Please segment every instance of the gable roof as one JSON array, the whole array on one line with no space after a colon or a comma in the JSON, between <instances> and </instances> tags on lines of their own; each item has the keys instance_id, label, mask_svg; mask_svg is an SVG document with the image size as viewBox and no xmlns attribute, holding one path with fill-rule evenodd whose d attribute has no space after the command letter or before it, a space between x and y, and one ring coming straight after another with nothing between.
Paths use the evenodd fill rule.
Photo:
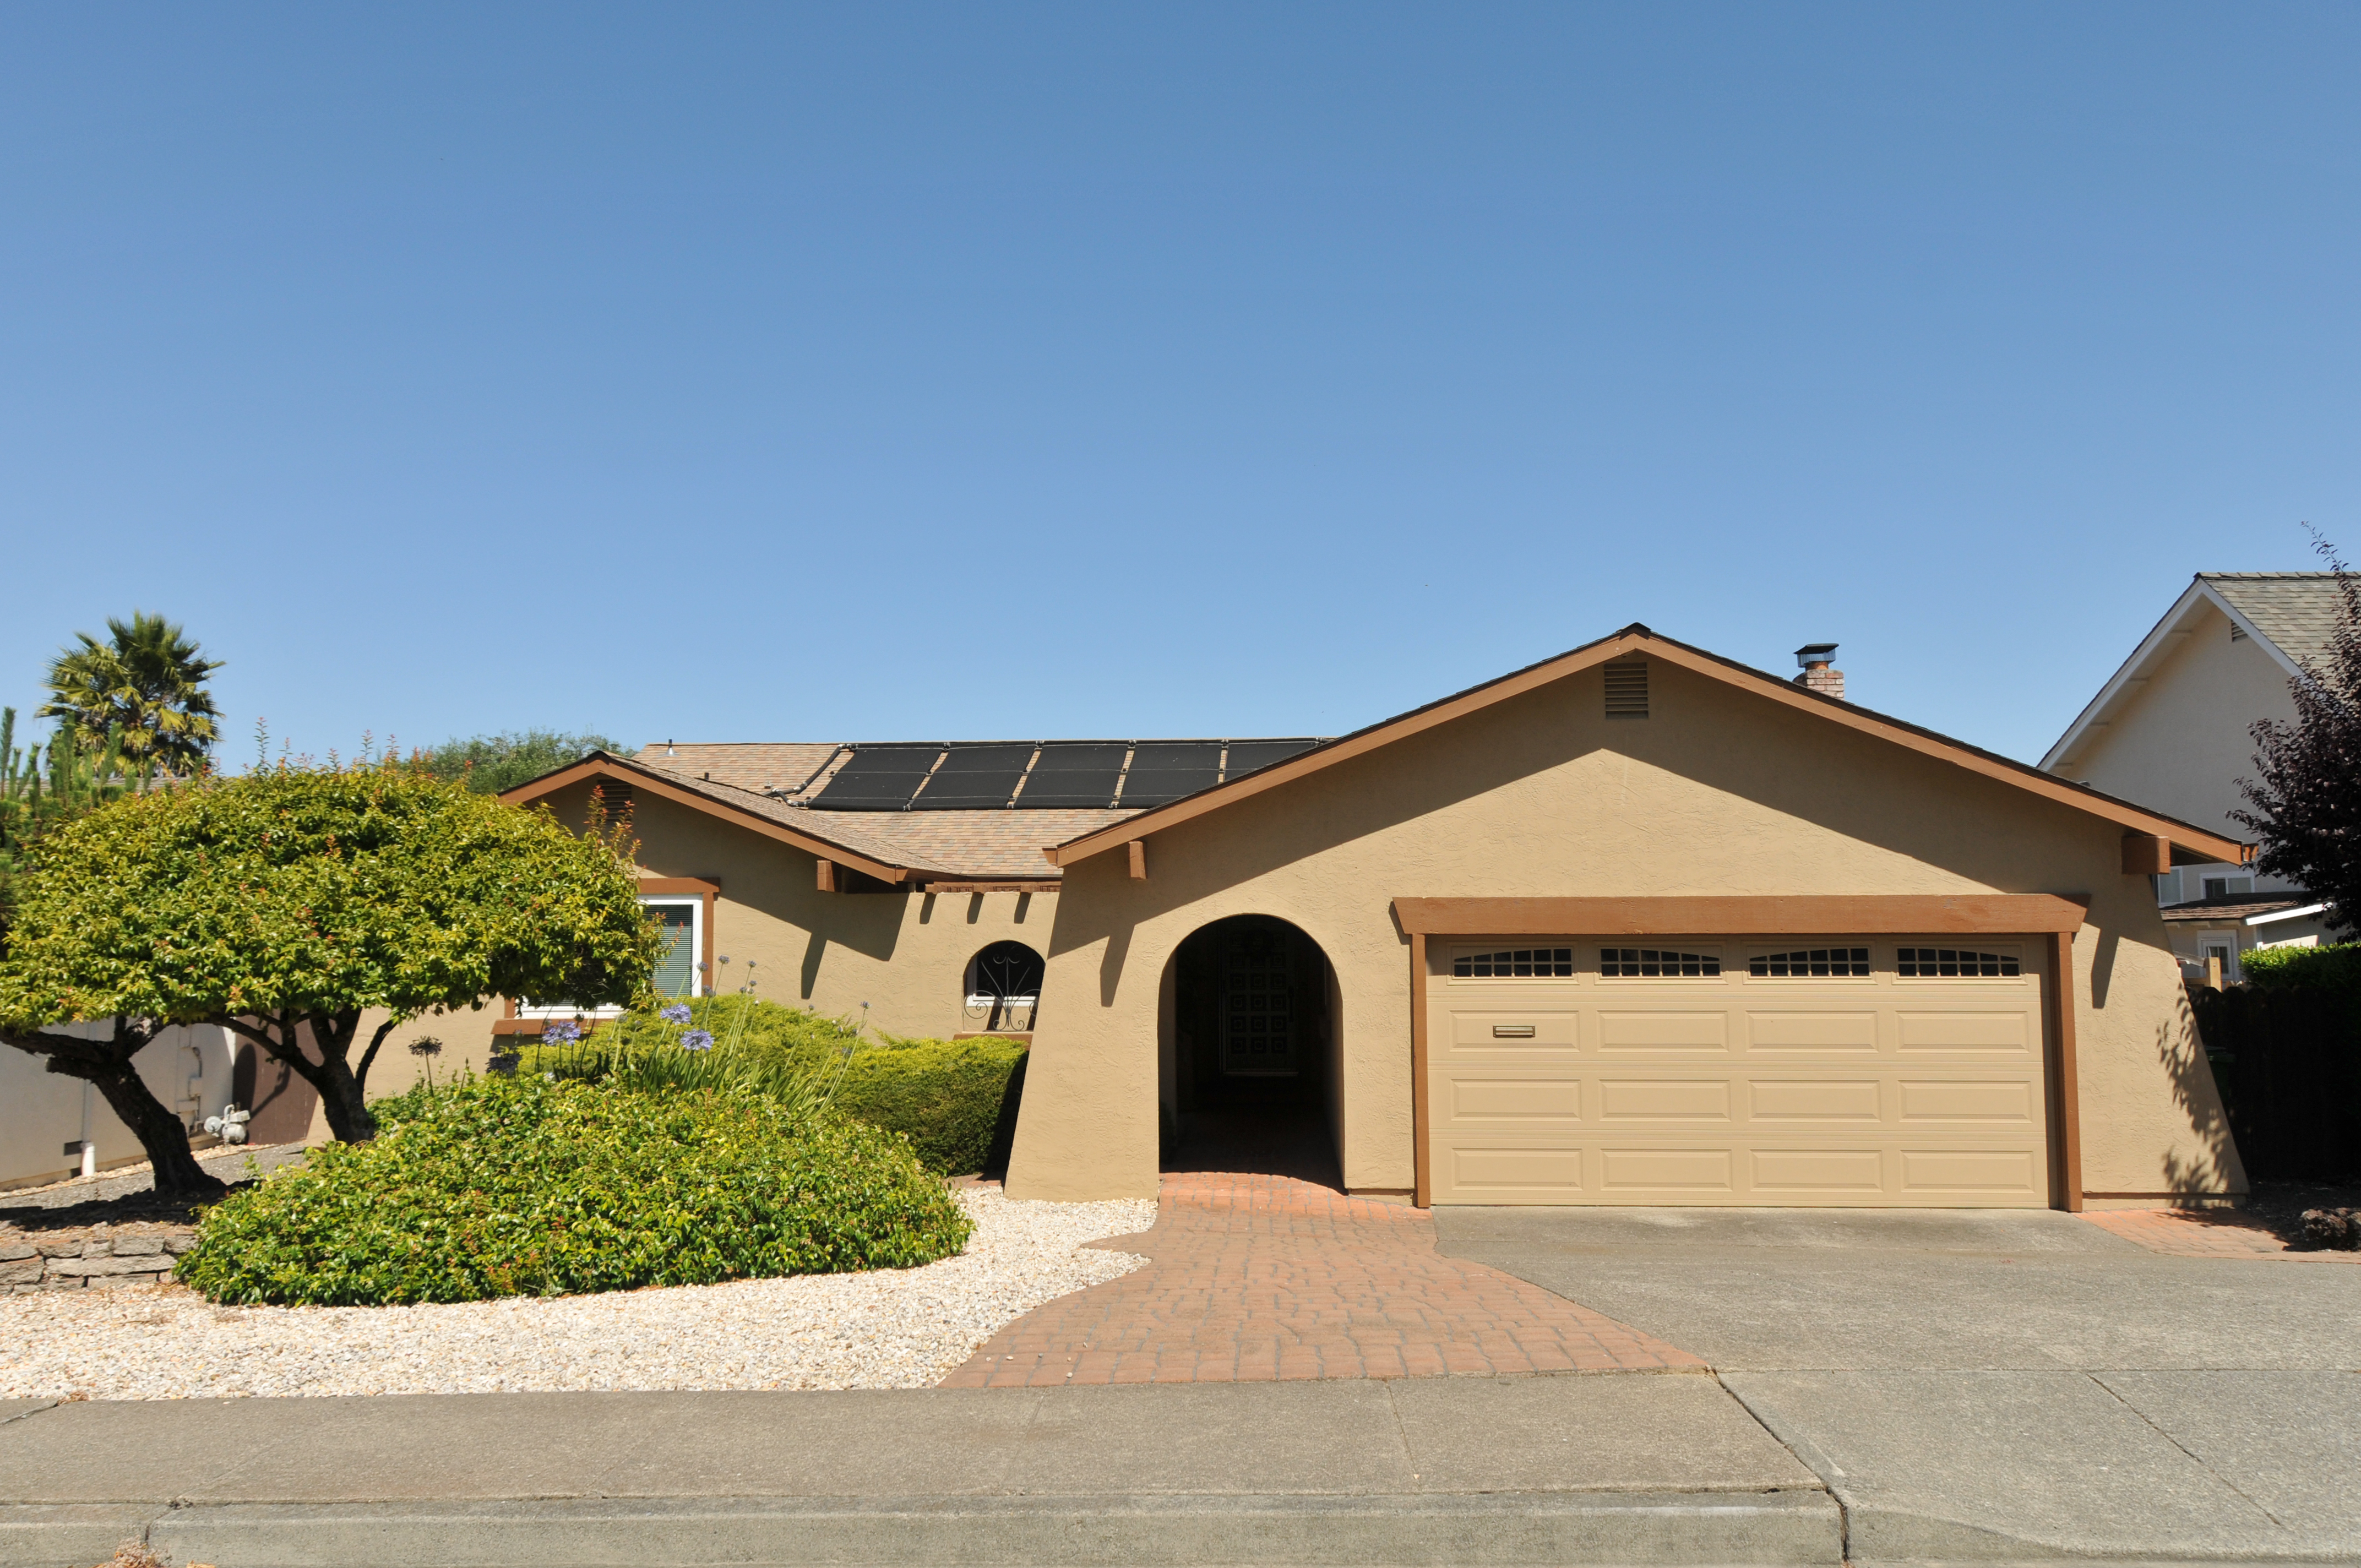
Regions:
<instances>
[{"instance_id":1,"label":"gable roof","mask_svg":"<svg viewBox=\"0 0 2361 1568\"><path fill-rule=\"evenodd\" d=\"M2246 846L2191 824L2172 818L1913 724L1808 689L1773 675L1655 633L1636 622L1605 638L1320 745L1303 753L1043 850L1049 861L1060 868L1242 800L1626 654L1645 655L2115 822L2134 832L2162 837L2192 860L2243 861Z\"/></svg>"},{"instance_id":2,"label":"gable roof","mask_svg":"<svg viewBox=\"0 0 2361 1568\"><path fill-rule=\"evenodd\" d=\"M2334 573L2201 573L2040 760L2044 771L2070 765L2092 733L2106 725L2210 609L2224 616L2290 677L2301 675L2303 660L2323 658L2345 608Z\"/></svg>"}]
</instances>

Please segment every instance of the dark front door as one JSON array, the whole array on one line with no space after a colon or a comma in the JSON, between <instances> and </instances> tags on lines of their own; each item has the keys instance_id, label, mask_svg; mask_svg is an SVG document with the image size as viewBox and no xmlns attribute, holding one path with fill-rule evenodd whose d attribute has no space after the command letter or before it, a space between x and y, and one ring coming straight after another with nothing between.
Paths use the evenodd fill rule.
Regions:
<instances>
[{"instance_id":1,"label":"dark front door","mask_svg":"<svg viewBox=\"0 0 2361 1568\"><path fill-rule=\"evenodd\" d=\"M1293 1076L1297 1070L1296 1048L1298 1033L1290 944L1277 933L1249 928L1226 946L1222 961L1219 1020L1221 1069L1225 1076Z\"/></svg>"}]
</instances>

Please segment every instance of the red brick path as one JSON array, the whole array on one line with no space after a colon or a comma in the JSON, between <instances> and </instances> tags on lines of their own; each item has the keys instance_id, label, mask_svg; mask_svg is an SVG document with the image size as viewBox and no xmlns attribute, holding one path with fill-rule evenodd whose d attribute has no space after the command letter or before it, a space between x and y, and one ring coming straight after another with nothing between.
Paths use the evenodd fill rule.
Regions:
<instances>
[{"instance_id":1,"label":"red brick path","mask_svg":"<svg viewBox=\"0 0 2361 1568\"><path fill-rule=\"evenodd\" d=\"M2156 1253L2182 1256L2253 1257L2288 1257L2310 1260L2361 1262L2361 1254L2334 1252L2299 1252L2259 1219L2238 1210L2125 1210L2085 1212L2082 1218Z\"/></svg>"},{"instance_id":2,"label":"red brick path","mask_svg":"<svg viewBox=\"0 0 2361 1568\"><path fill-rule=\"evenodd\" d=\"M1421 1376L1554 1371L1702 1369L1699 1358L1510 1275L1437 1254L1429 1216L1405 1204L1352 1199L1313 1183L1272 1175L1166 1174L1157 1223L1148 1233L1094 1245L1148 1256L1151 1264L1123 1277L1052 1301L1008 1325L942 1383L961 1387Z\"/></svg>"}]
</instances>

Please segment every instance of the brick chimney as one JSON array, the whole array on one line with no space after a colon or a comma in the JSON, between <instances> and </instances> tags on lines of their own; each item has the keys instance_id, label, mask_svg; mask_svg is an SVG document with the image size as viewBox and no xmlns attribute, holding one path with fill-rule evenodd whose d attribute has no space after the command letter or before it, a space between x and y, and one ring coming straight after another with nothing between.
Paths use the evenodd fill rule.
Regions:
<instances>
[{"instance_id":1,"label":"brick chimney","mask_svg":"<svg viewBox=\"0 0 2361 1568\"><path fill-rule=\"evenodd\" d=\"M1842 672L1833 667L1833 656L1838 645L1832 642L1809 643L1796 650L1795 656L1803 673L1794 678L1795 684L1812 691L1839 699L1845 697L1845 678Z\"/></svg>"}]
</instances>

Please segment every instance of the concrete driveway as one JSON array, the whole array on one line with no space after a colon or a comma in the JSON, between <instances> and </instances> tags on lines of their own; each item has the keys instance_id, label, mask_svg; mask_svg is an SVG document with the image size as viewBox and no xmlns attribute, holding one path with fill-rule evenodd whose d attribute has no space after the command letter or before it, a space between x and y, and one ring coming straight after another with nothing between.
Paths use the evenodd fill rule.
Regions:
<instances>
[{"instance_id":1,"label":"concrete driveway","mask_svg":"<svg viewBox=\"0 0 2361 1568\"><path fill-rule=\"evenodd\" d=\"M1707 1358L1733 1394L1845 1503L1851 1560L1993 1559L2067 1552L2118 1559L2361 1559L2361 1266L2304 1255L2253 1260L2160 1256L2075 1217L2048 1212L1436 1209L1438 1250L1518 1276Z\"/></svg>"}]
</instances>

